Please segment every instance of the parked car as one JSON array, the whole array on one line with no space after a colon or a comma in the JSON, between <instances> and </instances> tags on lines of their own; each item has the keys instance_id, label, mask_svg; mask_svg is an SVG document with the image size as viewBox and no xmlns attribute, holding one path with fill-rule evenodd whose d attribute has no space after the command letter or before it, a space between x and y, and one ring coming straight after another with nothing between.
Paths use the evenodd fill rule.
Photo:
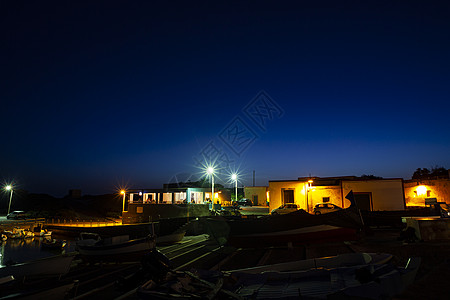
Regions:
<instances>
[{"instance_id":1,"label":"parked car","mask_svg":"<svg viewBox=\"0 0 450 300\"><path fill-rule=\"evenodd\" d=\"M242 198L244 199L241 199L237 201L233 201L233 206L252 206L253 204L251 200L246 198Z\"/></svg>"},{"instance_id":2,"label":"parked car","mask_svg":"<svg viewBox=\"0 0 450 300\"><path fill-rule=\"evenodd\" d=\"M285 214L293 212L298 210L298 208L296 204L285 204L277 208L272 210L271 213L273 215L281 214Z\"/></svg>"},{"instance_id":3,"label":"parked car","mask_svg":"<svg viewBox=\"0 0 450 300\"><path fill-rule=\"evenodd\" d=\"M7 219L26 219L26 213L23 211L14 211L12 212L7 215Z\"/></svg>"},{"instance_id":4,"label":"parked car","mask_svg":"<svg viewBox=\"0 0 450 300\"><path fill-rule=\"evenodd\" d=\"M321 214L337 211L343 209L338 206L331 203L318 203L320 204L316 204L314 208L314 212L316 215Z\"/></svg>"}]
</instances>

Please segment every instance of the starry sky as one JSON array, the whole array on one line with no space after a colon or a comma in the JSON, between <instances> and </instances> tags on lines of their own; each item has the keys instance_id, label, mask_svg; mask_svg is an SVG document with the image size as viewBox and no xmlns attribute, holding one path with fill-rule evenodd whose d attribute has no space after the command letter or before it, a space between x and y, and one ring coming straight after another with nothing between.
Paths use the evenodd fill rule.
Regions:
<instances>
[{"instance_id":1,"label":"starry sky","mask_svg":"<svg viewBox=\"0 0 450 300\"><path fill-rule=\"evenodd\" d=\"M267 185L269 180L295 179L306 176L335 176L371 174L378 176L410 178L416 168L439 166L450 168L450 140L448 115L450 110L450 4L445 1L134 1L0 1L0 123L2 130L0 157L0 179L30 192L64 196L69 189L81 189L84 194L113 193L119 188L160 188L164 183L199 179L204 165L216 165L216 182L227 185L230 172L239 171L239 185L251 185L254 170L256 185Z\"/></svg>"}]
</instances>

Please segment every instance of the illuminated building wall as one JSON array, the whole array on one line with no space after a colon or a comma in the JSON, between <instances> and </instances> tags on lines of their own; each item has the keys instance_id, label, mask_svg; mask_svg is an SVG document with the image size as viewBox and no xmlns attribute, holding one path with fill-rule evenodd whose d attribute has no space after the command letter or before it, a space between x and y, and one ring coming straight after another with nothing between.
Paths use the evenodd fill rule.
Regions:
<instances>
[{"instance_id":1,"label":"illuminated building wall","mask_svg":"<svg viewBox=\"0 0 450 300\"><path fill-rule=\"evenodd\" d=\"M308 182L303 179L287 181L269 181L270 210L289 202L286 199L292 200L293 195L293 201L298 207L312 213L315 205L322 202L331 203L343 208L348 208L351 202L344 197L352 190L354 192L357 203L365 203L364 209L371 210L401 210L405 209L405 201L403 191L403 179L356 180L352 180L347 177L337 178L314 178Z\"/></svg>"},{"instance_id":2,"label":"illuminated building wall","mask_svg":"<svg viewBox=\"0 0 450 300\"><path fill-rule=\"evenodd\" d=\"M405 181L404 185L405 197L406 205L410 207L416 206L425 207L425 198L436 198L438 202L445 202L450 205L450 179L431 179L429 180L413 180Z\"/></svg>"},{"instance_id":3,"label":"illuminated building wall","mask_svg":"<svg viewBox=\"0 0 450 300\"><path fill-rule=\"evenodd\" d=\"M323 203L325 202L334 204L340 207L343 207L342 201L341 190L340 186L314 186L314 182L308 189L308 207L310 212L312 212L316 204Z\"/></svg>"},{"instance_id":4,"label":"illuminated building wall","mask_svg":"<svg viewBox=\"0 0 450 300\"><path fill-rule=\"evenodd\" d=\"M301 209L307 210L306 199L306 190L307 182L301 182L297 180L292 180L290 181L269 181L269 210L275 209L280 206L286 202L285 195L291 193L293 196L293 202Z\"/></svg>"},{"instance_id":5,"label":"illuminated building wall","mask_svg":"<svg viewBox=\"0 0 450 300\"><path fill-rule=\"evenodd\" d=\"M257 186L253 187L244 187L244 190L245 198L250 199L253 203L253 205L264 206L268 205L267 204L267 195L268 187L264 186ZM257 204L254 203L257 202Z\"/></svg>"},{"instance_id":6,"label":"illuminated building wall","mask_svg":"<svg viewBox=\"0 0 450 300\"><path fill-rule=\"evenodd\" d=\"M344 196L348 194L352 190L356 198L360 195L369 194L371 210L375 211L392 210L405 210L405 204L403 190L403 183L402 179L381 179L379 180L354 180L356 181L348 180L342 181L342 191ZM344 199L345 208L346 207L350 206L350 200Z\"/></svg>"}]
</instances>

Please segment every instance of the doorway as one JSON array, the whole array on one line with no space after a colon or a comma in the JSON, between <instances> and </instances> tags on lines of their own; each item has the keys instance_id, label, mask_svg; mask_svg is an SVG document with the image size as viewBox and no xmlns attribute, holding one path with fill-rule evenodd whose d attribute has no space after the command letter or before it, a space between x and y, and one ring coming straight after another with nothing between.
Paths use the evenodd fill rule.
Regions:
<instances>
[{"instance_id":1,"label":"doorway","mask_svg":"<svg viewBox=\"0 0 450 300\"><path fill-rule=\"evenodd\" d=\"M373 206L372 201L372 193L370 192L360 192L362 193L357 192L359 193L354 193L354 196L355 202L357 206L360 210L372 211Z\"/></svg>"}]
</instances>

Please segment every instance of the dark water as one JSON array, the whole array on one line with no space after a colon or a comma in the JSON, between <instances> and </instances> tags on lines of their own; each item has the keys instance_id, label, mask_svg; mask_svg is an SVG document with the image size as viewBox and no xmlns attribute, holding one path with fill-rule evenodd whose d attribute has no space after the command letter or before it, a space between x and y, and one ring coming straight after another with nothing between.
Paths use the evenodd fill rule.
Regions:
<instances>
[{"instance_id":1,"label":"dark water","mask_svg":"<svg viewBox=\"0 0 450 300\"><path fill-rule=\"evenodd\" d=\"M38 238L38 237L23 239L9 239L3 242L0 246L1 247L0 251L0 265L2 266L6 264L19 263L38 259L56 255L75 251L75 240L69 240L65 237L59 238L52 236L52 238L60 239L64 239L67 243L64 250L56 249L52 249L42 248L42 243L43 239L42 237Z\"/></svg>"}]
</instances>

